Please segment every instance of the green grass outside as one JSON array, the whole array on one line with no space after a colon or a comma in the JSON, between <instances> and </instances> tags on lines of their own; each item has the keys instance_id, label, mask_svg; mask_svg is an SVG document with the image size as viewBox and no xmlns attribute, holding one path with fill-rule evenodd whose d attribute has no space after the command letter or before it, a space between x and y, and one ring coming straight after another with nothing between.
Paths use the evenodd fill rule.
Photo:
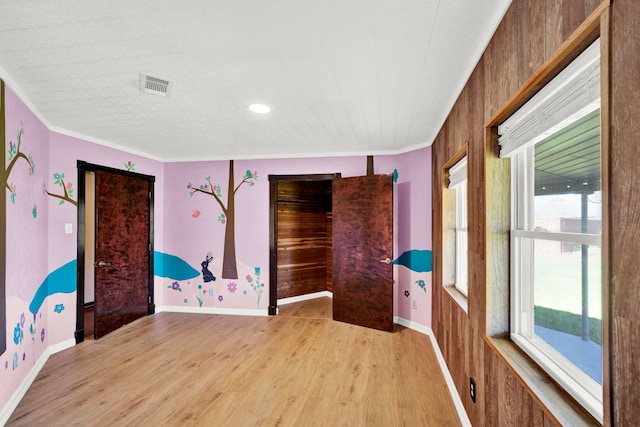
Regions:
<instances>
[{"instance_id":1,"label":"green grass outside","mask_svg":"<svg viewBox=\"0 0 640 427\"><path fill-rule=\"evenodd\" d=\"M557 310L539 306L534 306L534 311L535 325L540 326L562 332L577 336L582 336L582 319L580 315L564 311ZM589 317L589 336L590 340L602 346L602 326L601 319Z\"/></svg>"}]
</instances>

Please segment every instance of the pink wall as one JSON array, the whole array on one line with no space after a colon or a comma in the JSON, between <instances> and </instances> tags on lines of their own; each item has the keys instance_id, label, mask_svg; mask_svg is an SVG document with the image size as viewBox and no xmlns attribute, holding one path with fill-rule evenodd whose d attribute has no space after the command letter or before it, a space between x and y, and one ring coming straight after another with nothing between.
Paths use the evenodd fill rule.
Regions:
<instances>
[{"instance_id":1,"label":"pink wall","mask_svg":"<svg viewBox=\"0 0 640 427\"><path fill-rule=\"evenodd\" d=\"M395 190L396 251L398 255L411 250L432 250L432 200L431 147L396 156L396 161L399 175ZM398 266L397 275L398 290L396 296L397 309L396 313L399 317L427 327L431 327L431 292L432 272L417 272L403 266ZM417 285L420 280L424 281L425 287Z\"/></svg>"},{"instance_id":2,"label":"pink wall","mask_svg":"<svg viewBox=\"0 0 640 427\"><path fill-rule=\"evenodd\" d=\"M170 286L175 280L167 279L163 289L167 306L267 310L269 258L269 175L332 173L340 172L343 177L366 175L366 156L296 159L260 160L239 160L234 162L235 185L239 185L246 170L258 174L253 186L244 185L236 192L236 250L238 264L244 266L238 279L227 280L220 277L220 269L225 235L225 226L217 220L222 211L213 197L197 192L190 196L189 183L197 187L207 183L204 177L210 177L212 184L222 186L221 200L226 204L229 161L167 163L165 170L165 224L164 235L166 252L179 257L198 270L209 251L215 260L209 268L217 278L215 282L204 283L201 277L179 282L175 289ZM406 155L396 156L378 156L374 157L375 173L389 174L398 169L398 180L395 186L395 245L394 258L403 252L413 249L431 250L431 168L430 147ZM431 273L416 273L401 265L393 267L396 280L395 315L424 326L430 326L431 310L430 294ZM258 266L266 289L258 306L245 276ZM421 279L428 284L423 289L416 283ZM204 295L197 299L199 285Z\"/></svg>"},{"instance_id":3,"label":"pink wall","mask_svg":"<svg viewBox=\"0 0 640 427\"><path fill-rule=\"evenodd\" d=\"M155 248L162 251L164 163L49 131L45 125L31 112L9 87L5 85L6 127L7 154L12 143L17 144L16 135L20 129L24 129L20 151L32 159L34 169L22 158L18 159L9 176L9 184L16 189L13 203L10 190L5 190L7 205L7 259L6 280L7 312L7 351L0 356L0 407L3 407L49 346L55 346L74 338L76 309L76 292L54 294L46 298L35 316L30 312L30 305L37 291L48 275L76 258L77 226L77 208L68 202L59 205L60 200L45 194L45 189L54 194L64 194L62 188L55 184L54 174L65 174L64 182L73 199L77 201L77 159L123 170L127 161L134 162L136 172L156 176ZM72 224L72 234L64 233L64 224ZM75 288L75 280L66 287ZM8 153L5 168L9 165Z\"/></svg>"},{"instance_id":4,"label":"pink wall","mask_svg":"<svg viewBox=\"0 0 640 427\"><path fill-rule=\"evenodd\" d=\"M45 194L45 189L54 194L63 194L62 188L56 184L54 174L64 174L65 184L77 201L77 160L125 170L127 162L134 163L136 172L155 176L155 250L180 257L197 271L209 251L214 258L210 266L213 271L220 268L225 228L218 220L221 210L213 198L203 194L189 195L188 182L199 187L209 175L213 183L221 185L222 201L226 203L229 160L181 163L165 163L50 131L7 86L6 97L7 144L15 140L22 123L23 133L21 151L30 154L35 167L31 175L29 164L20 159L8 179L16 188L15 204L11 200L11 193L6 189L7 207L7 351L0 356L0 407L4 407L48 347L72 342L75 326L76 292L57 293L46 298L35 318L28 309L38 288L48 275L76 258L77 207ZM218 275L216 282L203 283L201 275L178 283L183 292L173 290L173 279L156 276L155 282L155 302L157 306L189 308L194 311L210 308L266 310L268 305L269 237L269 175L332 173L340 172L343 177L364 175L366 171L366 156L260 160L238 160L234 162L236 186L247 170L257 174L252 186L245 184L236 192L236 247L239 275L237 280L224 280ZM425 148L403 155L375 156L375 173L382 174L398 173L394 190L395 242L394 259L409 250L431 250L431 148ZM431 272L416 272L402 265L395 265L395 315L418 326L430 327L431 322ZM23 334L16 345L13 340L16 325ZM261 296L254 286L256 282L266 285ZM72 234L64 233L64 224L71 224Z\"/></svg>"},{"instance_id":5,"label":"pink wall","mask_svg":"<svg viewBox=\"0 0 640 427\"><path fill-rule=\"evenodd\" d=\"M156 227L154 238L155 250L162 250L163 199L164 169L164 164L161 162L57 133L51 131L49 149L49 166L50 172L46 182L48 191L57 194L61 194L63 190L55 185L54 173L65 173L65 184L77 189L78 180L77 165L78 160L122 170L130 160L134 166L134 171L138 173L155 176L155 207L154 218ZM77 208L69 203L60 204L58 199L51 197L47 197L49 217L48 225L49 251L49 271L53 271L76 258L77 242ZM59 342L73 338L75 329L75 301L71 311L74 316L66 316L64 324L56 324L52 329L51 335ZM72 224L72 234L65 234L65 224ZM73 199L78 200L75 192ZM75 298L75 293L71 296Z\"/></svg>"},{"instance_id":6,"label":"pink wall","mask_svg":"<svg viewBox=\"0 0 640 427\"><path fill-rule=\"evenodd\" d=\"M41 186L48 174L48 130L24 104L20 102L10 88L5 86L6 147L2 147L5 152L6 160L5 169L9 167L9 153L12 144L17 144L17 134L22 128L20 151L31 158L34 167L32 172L29 163L22 158L18 158L8 178L8 184L15 187L15 198L12 202L10 191L5 189L7 222L6 231L6 318L7 350L0 357L0 404L4 404L32 368L49 344L48 318L52 313L45 307L36 319L29 311L29 304L36 290L48 273L47 231L48 205L42 194Z\"/></svg>"}]
</instances>

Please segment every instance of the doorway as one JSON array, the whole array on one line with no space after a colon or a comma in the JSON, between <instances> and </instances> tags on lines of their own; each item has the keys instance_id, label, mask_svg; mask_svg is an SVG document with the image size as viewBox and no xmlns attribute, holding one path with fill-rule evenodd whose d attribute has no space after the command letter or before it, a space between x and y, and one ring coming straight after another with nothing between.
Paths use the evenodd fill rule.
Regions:
<instances>
[{"instance_id":1,"label":"doorway","mask_svg":"<svg viewBox=\"0 0 640 427\"><path fill-rule=\"evenodd\" d=\"M310 175L269 175L270 187L270 269L269 314L274 316L277 312L278 299L297 297L323 292L332 292L332 180L341 176L340 174L314 174Z\"/></svg>"},{"instance_id":2,"label":"doorway","mask_svg":"<svg viewBox=\"0 0 640 427\"><path fill-rule=\"evenodd\" d=\"M76 344L91 336L98 338L145 315L152 314L155 310L153 299L153 203L154 177L78 161L78 198L77 291Z\"/></svg>"}]
</instances>

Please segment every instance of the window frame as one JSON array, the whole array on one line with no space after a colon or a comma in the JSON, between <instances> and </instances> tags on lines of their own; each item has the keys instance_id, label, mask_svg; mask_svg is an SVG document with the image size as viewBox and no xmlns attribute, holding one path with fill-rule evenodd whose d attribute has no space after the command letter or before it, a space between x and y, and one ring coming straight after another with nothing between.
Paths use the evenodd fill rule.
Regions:
<instances>
[{"instance_id":1,"label":"window frame","mask_svg":"<svg viewBox=\"0 0 640 427\"><path fill-rule=\"evenodd\" d=\"M544 89L558 90L556 77L536 95L497 128L505 134L511 133L501 144L500 156L511 158L511 213L510 250L511 281L510 286L510 339L546 371L592 415L602 422L604 410L604 388L534 333L533 297L534 257L534 241L541 240L572 243L602 247L602 235L582 233L551 232L534 229L534 187L535 173L534 169L535 145L549 135L600 107L600 94L598 90L597 102L578 102L562 93L550 96L554 100L566 103L576 111L568 115L565 111L558 115L563 119L553 123L554 127L547 129L548 123L536 123L537 118L546 119L550 114L539 114L544 104L540 99L549 96ZM597 41L583 52L597 53L597 83L600 87L600 64L599 45ZM525 130L513 131L512 124L527 116L536 126L529 124L521 127ZM568 72L574 63L579 63L585 55L580 54L558 77L580 73ZM578 79L574 76L569 78L572 85ZM518 132L527 136L518 140ZM580 83L587 81L583 76ZM601 174L604 169L601 162ZM592 80L588 85L594 85ZM602 152L602 139L600 146Z\"/></svg>"},{"instance_id":2,"label":"window frame","mask_svg":"<svg viewBox=\"0 0 640 427\"><path fill-rule=\"evenodd\" d=\"M458 304L466 311L468 310L469 280L468 222L468 208L469 204L468 185L468 160L467 145L445 164L443 168L443 236L445 246L450 249L444 250L447 254L443 260L443 286ZM456 217L452 222L451 218L452 214Z\"/></svg>"}]
</instances>

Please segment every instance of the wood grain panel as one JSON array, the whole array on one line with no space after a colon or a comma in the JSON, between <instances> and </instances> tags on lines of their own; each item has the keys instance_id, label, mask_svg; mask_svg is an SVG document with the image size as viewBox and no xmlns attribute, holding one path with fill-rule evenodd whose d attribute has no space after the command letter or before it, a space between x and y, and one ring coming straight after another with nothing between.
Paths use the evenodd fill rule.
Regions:
<instances>
[{"instance_id":1,"label":"wood grain panel","mask_svg":"<svg viewBox=\"0 0 640 427\"><path fill-rule=\"evenodd\" d=\"M393 183L390 175L373 175L369 176L334 179L333 184L333 255L334 319L340 321L382 330L389 331L393 330L393 268L390 262L393 252ZM388 258L389 263L379 262Z\"/></svg>"},{"instance_id":2,"label":"wood grain panel","mask_svg":"<svg viewBox=\"0 0 640 427\"><path fill-rule=\"evenodd\" d=\"M277 224L276 228L277 298L284 298L327 290L327 278L330 272L327 260L327 251L331 251L330 236L328 232L327 214L331 211L330 181L278 181L276 197Z\"/></svg>"},{"instance_id":3,"label":"wood grain panel","mask_svg":"<svg viewBox=\"0 0 640 427\"><path fill-rule=\"evenodd\" d=\"M333 273L332 275L333 267L332 244L332 225L333 217L332 212L327 212L326 217L327 234L326 257L326 290L333 293Z\"/></svg>"},{"instance_id":4,"label":"wood grain panel","mask_svg":"<svg viewBox=\"0 0 640 427\"><path fill-rule=\"evenodd\" d=\"M640 33L640 2L632 0L616 0L611 6L611 44L610 73L612 77L610 108L611 131L609 149L610 153L609 210L610 219L609 240L611 279L610 325L612 402L613 406L611 424L620 426L637 424L640 416L640 362L637 352L640 347L640 311L637 306L640 299L640 265L637 255L640 251L640 168L640 119L640 51L639 47Z\"/></svg>"},{"instance_id":5,"label":"wood grain panel","mask_svg":"<svg viewBox=\"0 0 640 427\"><path fill-rule=\"evenodd\" d=\"M149 299L150 212L149 183L147 179L102 171L96 171L96 261L109 264L103 267L96 268L95 281L95 337L99 338L106 334L147 314Z\"/></svg>"},{"instance_id":6,"label":"wood grain panel","mask_svg":"<svg viewBox=\"0 0 640 427\"><path fill-rule=\"evenodd\" d=\"M534 397L524 382L510 371L506 362L484 343L486 334L499 335L508 331L509 321L508 259L509 219L509 164L498 158L495 132L485 132L484 125L495 117L527 83L536 91L540 84L533 77L596 9L603 10L602 2L591 0L560 0L556 1L514 0L495 33L477 67L464 88L432 145L433 201L433 330L472 424L492 426L529 425L556 425L557 421L546 411L545 405ZM443 264L442 199L444 186L442 168L464 145L468 143L469 233L469 295L467 312L443 290L442 268ZM474 405L469 396L469 377L476 379L477 400ZM563 67L562 60L554 60L555 67Z\"/></svg>"},{"instance_id":7,"label":"wood grain panel","mask_svg":"<svg viewBox=\"0 0 640 427\"><path fill-rule=\"evenodd\" d=\"M518 86L523 85L532 74L544 63L545 58L545 5L549 2L545 2L538 0L529 0L518 3L519 12L517 17L519 22L517 26L518 38L518 44L522 49L520 55L528 59L517 61L518 79Z\"/></svg>"}]
</instances>

